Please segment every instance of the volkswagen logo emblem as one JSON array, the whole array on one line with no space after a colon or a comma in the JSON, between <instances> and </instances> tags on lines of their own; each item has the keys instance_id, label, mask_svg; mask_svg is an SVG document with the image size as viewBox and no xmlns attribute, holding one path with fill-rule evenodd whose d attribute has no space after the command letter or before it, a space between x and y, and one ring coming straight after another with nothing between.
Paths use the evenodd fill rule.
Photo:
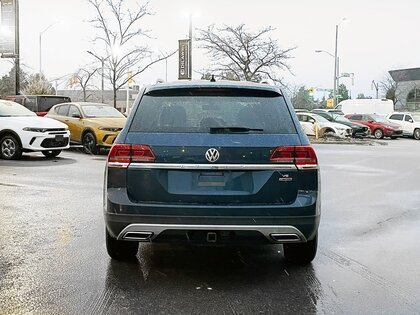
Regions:
<instances>
[{"instance_id":1,"label":"volkswagen logo emblem","mask_svg":"<svg viewBox=\"0 0 420 315\"><path fill-rule=\"evenodd\" d=\"M212 163L216 162L219 158L220 157L219 152L218 150L214 148L211 148L206 151L205 156L208 161Z\"/></svg>"}]
</instances>

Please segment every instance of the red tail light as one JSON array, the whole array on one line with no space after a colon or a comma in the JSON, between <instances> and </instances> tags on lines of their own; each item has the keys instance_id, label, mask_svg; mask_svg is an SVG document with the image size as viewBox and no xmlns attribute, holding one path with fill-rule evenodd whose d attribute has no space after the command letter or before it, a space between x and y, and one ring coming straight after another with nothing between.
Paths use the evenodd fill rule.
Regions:
<instances>
[{"instance_id":1,"label":"red tail light","mask_svg":"<svg viewBox=\"0 0 420 315\"><path fill-rule=\"evenodd\" d=\"M132 163L133 162L152 162L155 160L155 156L153 152L149 146L143 145L132 145L131 154Z\"/></svg>"},{"instance_id":2,"label":"red tail light","mask_svg":"<svg viewBox=\"0 0 420 315\"><path fill-rule=\"evenodd\" d=\"M108 163L129 164L131 160L130 157L131 145L127 144L116 144L114 145L113 145L108 155Z\"/></svg>"},{"instance_id":3,"label":"red tail light","mask_svg":"<svg viewBox=\"0 0 420 315\"><path fill-rule=\"evenodd\" d=\"M118 144L114 144L111 149L108 156L108 166L113 167L119 167L124 168L128 167L131 162L151 162L155 161L155 156L153 152L149 146L145 145Z\"/></svg>"},{"instance_id":4,"label":"red tail light","mask_svg":"<svg viewBox=\"0 0 420 315\"><path fill-rule=\"evenodd\" d=\"M317 166L318 162L317 161L317 157L313 147L309 146L296 146L295 149L295 164L298 165L308 165Z\"/></svg>"},{"instance_id":5,"label":"red tail light","mask_svg":"<svg viewBox=\"0 0 420 315\"><path fill-rule=\"evenodd\" d=\"M270 161L278 163L293 163L294 161L294 151L295 151L293 146L286 146L284 147L277 147L272 154L270 158Z\"/></svg>"},{"instance_id":6,"label":"red tail light","mask_svg":"<svg viewBox=\"0 0 420 315\"><path fill-rule=\"evenodd\" d=\"M318 161L317 163L317 158L316 154L314 150L311 146L286 146L284 147L277 147L273 152L270 158L270 162L281 163L289 163L287 164L293 163L297 166L301 168L310 168L317 167Z\"/></svg>"}]
</instances>

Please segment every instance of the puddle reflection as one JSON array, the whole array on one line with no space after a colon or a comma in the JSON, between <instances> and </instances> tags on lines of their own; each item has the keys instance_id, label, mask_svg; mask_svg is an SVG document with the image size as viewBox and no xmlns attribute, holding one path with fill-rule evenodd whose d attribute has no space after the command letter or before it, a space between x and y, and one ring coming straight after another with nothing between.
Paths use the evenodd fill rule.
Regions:
<instances>
[{"instance_id":1,"label":"puddle reflection","mask_svg":"<svg viewBox=\"0 0 420 315\"><path fill-rule=\"evenodd\" d=\"M322 289L312 266L298 267L286 264L281 253L281 246L271 246L255 248L231 247L224 248L179 246L154 244L140 245L138 260L129 263L110 260L107 271L105 287L108 296L106 308L110 311L123 309L130 313L157 313L161 312L178 313L285 313L316 314L318 301L322 296Z\"/></svg>"}]
</instances>

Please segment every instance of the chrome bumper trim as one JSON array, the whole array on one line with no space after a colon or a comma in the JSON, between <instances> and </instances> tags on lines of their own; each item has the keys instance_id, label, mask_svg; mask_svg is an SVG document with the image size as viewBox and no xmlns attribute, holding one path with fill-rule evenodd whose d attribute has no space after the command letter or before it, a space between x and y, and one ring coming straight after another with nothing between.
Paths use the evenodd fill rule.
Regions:
<instances>
[{"instance_id":1,"label":"chrome bumper trim","mask_svg":"<svg viewBox=\"0 0 420 315\"><path fill-rule=\"evenodd\" d=\"M124 237L128 233L138 233L142 232L153 233L151 237L144 241L147 242L153 241L158 235L167 230L186 230L190 231L197 230L202 230L211 232L214 231L255 231L264 235L270 243L275 243L279 244L283 243L306 242L307 240L300 230L290 225L279 226L257 225L204 225L158 224L130 224L120 232L117 238L119 240L125 240L129 241L130 239ZM287 241L284 240L276 241L272 238L271 234L280 235L297 235L300 239Z\"/></svg>"},{"instance_id":2,"label":"chrome bumper trim","mask_svg":"<svg viewBox=\"0 0 420 315\"><path fill-rule=\"evenodd\" d=\"M251 170L260 171L269 170L297 170L296 166L293 164L184 164L162 163L131 163L128 168L139 169L159 169L182 170L235 170L239 171L244 170L246 171Z\"/></svg>"}]
</instances>

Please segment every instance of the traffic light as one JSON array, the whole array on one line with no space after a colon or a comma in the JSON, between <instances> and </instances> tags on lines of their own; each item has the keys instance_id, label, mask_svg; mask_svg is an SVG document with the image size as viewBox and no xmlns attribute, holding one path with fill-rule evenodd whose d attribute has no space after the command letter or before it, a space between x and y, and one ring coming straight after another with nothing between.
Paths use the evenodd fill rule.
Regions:
<instances>
[{"instance_id":1,"label":"traffic light","mask_svg":"<svg viewBox=\"0 0 420 315\"><path fill-rule=\"evenodd\" d=\"M133 75L132 71L129 71L128 74L128 83L130 84L135 83L134 78L133 80Z\"/></svg>"}]
</instances>

